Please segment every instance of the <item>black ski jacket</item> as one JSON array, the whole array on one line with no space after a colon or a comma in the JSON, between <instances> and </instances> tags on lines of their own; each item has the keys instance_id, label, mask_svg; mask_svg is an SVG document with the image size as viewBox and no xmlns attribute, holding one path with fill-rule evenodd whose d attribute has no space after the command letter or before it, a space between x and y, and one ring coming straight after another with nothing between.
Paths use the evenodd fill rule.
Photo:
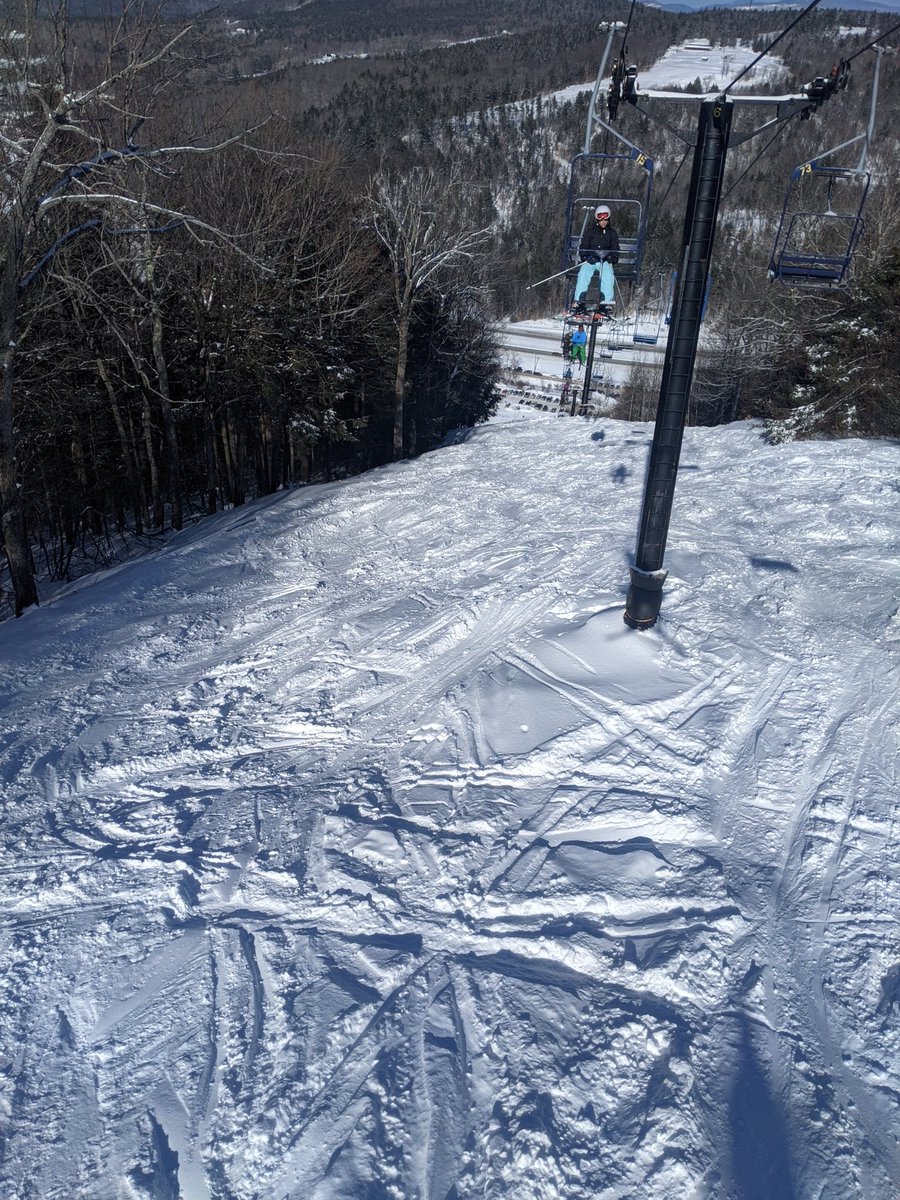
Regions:
<instances>
[{"instance_id":1,"label":"black ski jacket","mask_svg":"<svg viewBox=\"0 0 900 1200\"><path fill-rule=\"evenodd\" d=\"M579 245L579 254L582 260L588 260L591 254L599 261L604 258L612 264L618 263L620 247L618 235L615 229L607 223L607 229L601 229L594 220L584 234Z\"/></svg>"}]
</instances>

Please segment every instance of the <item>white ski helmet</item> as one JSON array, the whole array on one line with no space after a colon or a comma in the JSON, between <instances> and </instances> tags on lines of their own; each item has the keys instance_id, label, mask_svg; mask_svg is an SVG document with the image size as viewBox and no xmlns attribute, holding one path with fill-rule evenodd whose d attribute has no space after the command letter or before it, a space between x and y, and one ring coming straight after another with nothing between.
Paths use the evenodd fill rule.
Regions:
<instances>
[{"instance_id":1,"label":"white ski helmet","mask_svg":"<svg viewBox=\"0 0 900 1200\"><path fill-rule=\"evenodd\" d=\"M610 216L611 214L610 208L606 205L599 205L595 210L595 217L606 216Z\"/></svg>"}]
</instances>

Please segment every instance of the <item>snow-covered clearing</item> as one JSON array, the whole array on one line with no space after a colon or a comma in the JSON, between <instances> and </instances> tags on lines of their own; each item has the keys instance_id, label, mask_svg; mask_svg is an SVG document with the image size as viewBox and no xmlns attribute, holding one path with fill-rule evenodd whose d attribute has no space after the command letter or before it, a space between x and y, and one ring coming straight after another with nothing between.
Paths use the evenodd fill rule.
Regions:
<instances>
[{"instance_id":1,"label":"snow-covered clearing","mask_svg":"<svg viewBox=\"0 0 900 1200\"><path fill-rule=\"evenodd\" d=\"M694 39L677 46L672 47L649 70L638 73L638 86L641 91L656 89L664 90L673 86L687 86L700 77L706 92L725 86L757 59L758 53L748 44L710 46ZM736 90L765 83L773 84L782 79L786 73L785 63L778 56L764 55L744 78Z\"/></svg>"},{"instance_id":2,"label":"snow-covered clearing","mask_svg":"<svg viewBox=\"0 0 900 1200\"><path fill-rule=\"evenodd\" d=\"M0 1192L7 1200L462 1198L890 1198L900 1186L900 943L898 939L898 446L864 441L766 446L753 424L687 431L670 535L663 617L650 633L629 632L621 617L651 426L559 419L509 408L463 443L345 482L296 490L208 520L155 555L85 581L0 629L3 815L2 1100L4 1147Z\"/></svg>"},{"instance_id":3,"label":"snow-covered clearing","mask_svg":"<svg viewBox=\"0 0 900 1200\"><path fill-rule=\"evenodd\" d=\"M705 92L726 85L749 65L758 56L751 46L740 43L728 46L712 46L695 38L668 49L663 57L647 69L638 72L638 91L661 90L674 87L687 87L700 78ZM765 55L735 90L768 82L775 83L783 78L786 72L785 64L777 56ZM593 88L594 82L572 85L549 94L550 98L562 102L573 100L580 94Z\"/></svg>"},{"instance_id":4,"label":"snow-covered clearing","mask_svg":"<svg viewBox=\"0 0 900 1200\"><path fill-rule=\"evenodd\" d=\"M742 71L757 56L751 47L742 44L712 47L693 40L670 48L662 58L638 75L638 91L689 87L700 77L705 92L723 87ZM735 89L737 93L748 87L781 80L787 71L784 62L775 56L764 56ZM473 110L464 117L452 119L457 127L468 128L471 123L497 118L501 112L516 116L534 108L537 98L528 98L485 110ZM594 88L595 80L570 85L545 94L540 98L543 103L562 104L571 102ZM604 99L609 80L608 75L601 81L600 99Z\"/></svg>"}]
</instances>

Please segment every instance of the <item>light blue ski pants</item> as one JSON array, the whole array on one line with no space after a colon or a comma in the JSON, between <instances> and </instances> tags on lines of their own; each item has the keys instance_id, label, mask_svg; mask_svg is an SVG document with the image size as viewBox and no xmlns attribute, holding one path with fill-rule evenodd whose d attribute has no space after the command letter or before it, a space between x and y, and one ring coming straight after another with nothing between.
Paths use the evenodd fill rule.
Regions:
<instances>
[{"instance_id":1,"label":"light blue ski pants","mask_svg":"<svg viewBox=\"0 0 900 1200\"><path fill-rule=\"evenodd\" d=\"M612 302L615 298L615 278L612 266L608 261L595 263L583 262L579 270L574 293L576 301L586 299L588 289L595 273L600 274L599 287L603 301Z\"/></svg>"}]
</instances>

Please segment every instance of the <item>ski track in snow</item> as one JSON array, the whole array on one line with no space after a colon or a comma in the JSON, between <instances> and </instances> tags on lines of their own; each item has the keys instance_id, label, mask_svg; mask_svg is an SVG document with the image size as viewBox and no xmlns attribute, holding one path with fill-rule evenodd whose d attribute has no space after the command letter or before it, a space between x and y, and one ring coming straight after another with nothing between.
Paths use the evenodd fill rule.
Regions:
<instances>
[{"instance_id":1,"label":"ski track in snow","mask_svg":"<svg viewBox=\"0 0 900 1200\"><path fill-rule=\"evenodd\" d=\"M898 447L868 442L766 446L753 425L687 431L669 539L663 618L653 632L628 632L621 615L652 427L619 422L584 423L509 410L461 444L353 480L294 491L203 522L155 556L77 584L41 609L0 627L4 862L0 871L3 1148L0 1194L13 1200L148 1198L297 1200L357 1197L787 1198L893 1198L900 1189L900 946L897 933Z\"/></svg>"}]
</instances>

